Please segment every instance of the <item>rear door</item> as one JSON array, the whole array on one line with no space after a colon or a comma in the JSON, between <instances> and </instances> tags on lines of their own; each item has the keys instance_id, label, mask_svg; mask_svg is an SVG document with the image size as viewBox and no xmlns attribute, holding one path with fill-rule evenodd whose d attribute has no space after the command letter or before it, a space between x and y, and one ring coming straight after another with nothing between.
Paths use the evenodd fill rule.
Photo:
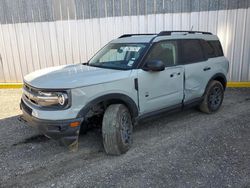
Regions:
<instances>
[{"instance_id":1,"label":"rear door","mask_svg":"<svg viewBox=\"0 0 250 188\"><path fill-rule=\"evenodd\" d=\"M212 77L213 73L211 65L205 53L204 54L203 44L203 40L197 39L185 39L181 40L181 62L184 66L185 75L184 92L185 97L184 102L185 102L197 99L202 96L205 90L207 84L211 77Z\"/></svg>"},{"instance_id":2,"label":"rear door","mask_svg":"<svg viewBox=\"0 0 250 188\"><path fill-rule=\"evenodd\" d=\"M138 70L139 101L140 107L140 112L145 113L150 112L177 105L181 105L183 98L183 83L184 69L182 65L178 65L178 52L179 54L178 45L178 41L168 40L170 41L161 41L157 43L153 46L146 59L145 62L150 61L159 60L165 63L166 69L159 72L145 71L141 69Z\"/></svg>"}]
</instances>

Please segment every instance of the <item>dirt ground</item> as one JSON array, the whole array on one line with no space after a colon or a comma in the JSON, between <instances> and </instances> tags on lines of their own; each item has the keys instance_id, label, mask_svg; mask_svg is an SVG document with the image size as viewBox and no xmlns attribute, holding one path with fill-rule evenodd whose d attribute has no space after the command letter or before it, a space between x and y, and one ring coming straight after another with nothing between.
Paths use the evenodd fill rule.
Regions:
<instances>
[{"instance_id":1,"label":"dirt ground","mask_svg":"<svg viewBox=\"0 0 250 188\"><path fill-rule=\"evenodd\" d=\"M75 153L70 152L56 142L48 139L32 128L25 125L17 120L20 113L19 104L21 90L0 90L0 187L250 187L250 88L248 89L230 89L226 91L224 103L220 111L209 116L194 109L163 116L149 121L140 123L134 130L134 142L132 147L126 154L116 157L106 155L102 145L101 131L96 129L90 131L85 135L81 135L79 151Z\"/></svg>"}]
</instances>

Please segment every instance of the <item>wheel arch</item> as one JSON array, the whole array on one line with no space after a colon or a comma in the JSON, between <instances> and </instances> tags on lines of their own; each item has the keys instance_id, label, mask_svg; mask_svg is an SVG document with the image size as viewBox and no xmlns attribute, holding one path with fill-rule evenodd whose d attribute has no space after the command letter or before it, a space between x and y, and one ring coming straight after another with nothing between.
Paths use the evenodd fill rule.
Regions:
<instances>
[{"instance_id":1,"label":"wheel arch","mask_svg":"<svg viewBox=\"0 0 250 188\"><path fill-rule=\"evenodd\" d=\"M227 80L226 76L222 73L217 73L211 77L207 84L206 89L204 93L206 92L207 88L211 82L212 81L214 80L219 81L223 86L225 91L227 84Z\"/></svg>"},{"instance_id":2,"label":"wheel arch","mask_svg":"<svg viewBox=\"0 0 250 188\"><path fill-rule=\"evenodd\" d=\"M220 102L219 106L214 109L209 105L208 100L209 91L211 87L210 87L214 80L215 81L219 82L221 83L223 88L220 88L225 90L226 88L227 83L226 76L224 74L220 73L218 73L211 77L211 78L208 82L206 88L202 97L203 99L199 107L199 108L201 111L209 114L214 112L218 110L219 109L221 104L223 100L224 95L222 93L222 98Z\"/></svg>"},{"instance_id":3,"label":"wheel arch","mask_svg":"<svg viewBox=\"0 0 250 188\"><path fill-rule=\"evenodd\" d=\"M119 103L123 104L128 108L130 112L132 117L134 118L138 116L139 112L138 108L136 104L132 98L124 94L118 93L111 93L113 94L108 94L100 96L92 100L85 105L79 112L77 116L78 117L85 117L85 116L93 106L97 105L101 103L107 103L108 105L115 104L119 104Z\"/></svg>"}]
</instances>

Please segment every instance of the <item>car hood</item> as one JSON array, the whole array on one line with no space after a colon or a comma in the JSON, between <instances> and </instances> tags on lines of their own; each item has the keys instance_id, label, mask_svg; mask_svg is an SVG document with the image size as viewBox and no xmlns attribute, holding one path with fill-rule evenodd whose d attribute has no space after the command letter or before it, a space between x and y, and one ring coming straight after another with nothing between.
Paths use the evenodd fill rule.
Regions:
<instances>
[{"instance_id":1,"label":"car hood","mask_svg":"<svg viewBox=\"0 0 250 188\"><path fill-rule=\"evenodd\" d=\"M53 67L48 68L39 70L29 74L24 77L24 82L32 86L37 88L52 89L68 89L87 86L92 85L109 82L122 79L130 76L131 70L121 70L107 69L88 66L80 64L74 65L68 65Z\"/></svg>"}]
</instances>

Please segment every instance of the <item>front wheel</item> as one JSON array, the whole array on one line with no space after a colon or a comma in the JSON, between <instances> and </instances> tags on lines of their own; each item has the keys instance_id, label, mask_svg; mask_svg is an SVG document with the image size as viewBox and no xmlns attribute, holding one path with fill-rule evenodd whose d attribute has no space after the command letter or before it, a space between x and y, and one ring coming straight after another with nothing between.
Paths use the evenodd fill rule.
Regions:
<instances>
[{"instance_id":1,"label":"front wheel","mask_svg":"<svg viewBox=\"0 0 250 188\"><path fill-rule=\"evenodd\" d=\"M223 102L224 94L224 88L220 82L215 80L213 80L208 86L207 90L206 88L206 94L205 92L204 98L202 102L199 107L199 109L203 112L208 113L212 113L218 111L221 106L222 102Z\"/></svg>"},{"instance_id":2,"label":"front wheel","mask_svg":"<svg viewBox=\"0 0 250 188\"><path fill-rule=\"evenodd\" d=\"M102 131L104 148L107 154L115 155L119 155L127 152L129 149L132 143L132 131L133 127L130 113L126 106L122 104L114 104L109 106L106 110L104 114L102 125Z\"/></svg>"}]
</instances>

